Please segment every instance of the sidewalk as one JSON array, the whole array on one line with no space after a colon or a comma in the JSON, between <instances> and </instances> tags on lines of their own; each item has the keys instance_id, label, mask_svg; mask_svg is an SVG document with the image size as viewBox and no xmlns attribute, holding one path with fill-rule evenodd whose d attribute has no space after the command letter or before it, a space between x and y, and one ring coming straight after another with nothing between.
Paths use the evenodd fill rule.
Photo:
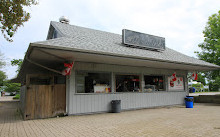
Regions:
<instances>
[{"instance_id":1,"label":"sidewalk","mask_svg":"<svg viewBox=\"0 0 220 137\"><path fill-rule=\"evenodd\" d=\"M199 92L197 93L189 93L189 96L193 96L206 95L220 95L220 92Z\"/></svg>"},{"instance_id":2,"label":"sidewalk","mask_svg":"<svg viewBox=\"0 0 220 137\"><path fill-rule=\"evenodd\" d=\"M14 101L20 101L17 99L13 99L14 96L1 96L0 98L0 102Z\"/></svg>"},{"instance_id":3,"label":"sidewalk","mask_svg":"<svg viewBox=\"0 0 220 137\"><path fill-rule=\"evenodd\" d=\"M138 110L121 112L122 113L107 113L90 115L74 116L61 117L57 118L42 119L23 121L19 115L18 116L17 107L18 103L14 102L0 102L0 137L61 137L94 137L98 136L103 137L192 137L216 137L220 136L220 106L217 104L195 104L193 109L189 108L185 108L184 106L168 107Z\"/></svg>"}]
</instances>

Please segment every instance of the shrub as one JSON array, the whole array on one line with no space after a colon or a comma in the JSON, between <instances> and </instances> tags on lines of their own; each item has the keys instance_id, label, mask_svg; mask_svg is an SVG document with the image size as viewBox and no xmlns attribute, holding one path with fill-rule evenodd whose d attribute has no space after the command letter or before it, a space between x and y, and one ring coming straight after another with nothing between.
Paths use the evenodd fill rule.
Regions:
<instances>
[{"instance_id":1,"label":"shrub","mask_svg":"<svg viewBox=\"0 0 220 137\"><path fill-rule=\"evenodd\" d=\"M204 88L203 84L196 83L198 84L192 84L192 87L195 87L197 92L201 91L203 88L204 90Z\"/></svg>"},{"instance_id":2,"label":"shrub","mask_svg":"<svg viewBox=\"0 0 220 137\"><path fill-rule=\"evenodd\" d=\"M13 99L20 99L20 94L16 94L15 98L14 96Z\"/></svg>"}]
</instances>

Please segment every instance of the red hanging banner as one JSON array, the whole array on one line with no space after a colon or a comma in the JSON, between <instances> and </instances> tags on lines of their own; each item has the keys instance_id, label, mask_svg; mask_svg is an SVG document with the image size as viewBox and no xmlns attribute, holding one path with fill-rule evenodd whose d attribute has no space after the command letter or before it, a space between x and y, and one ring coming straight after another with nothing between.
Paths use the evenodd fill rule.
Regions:
<instances>
[{"instance_id":1,"label":"red hanging banner","mask_svg":"<svg viewBox=\"0 0 220 137\"><path fill-rule=\"evenodd\" d=\"M62 74L66 76L66 75L70 75L71 73L72 67L73 69L74 62L74 61L71 63L64 63L64 66L67 68L63 70L62 73Z\"/></svg>"},{"instance_id":2,"label":"red hanging banner","mask_svg":"<svg viewBox=\"0 0 220 137\"><path fill-rule=\"evenodd\" d=\"M192 77L193 80L197 80L198 78L198 76L196 72L193 72Z\"/></svg>"}]
</instances>

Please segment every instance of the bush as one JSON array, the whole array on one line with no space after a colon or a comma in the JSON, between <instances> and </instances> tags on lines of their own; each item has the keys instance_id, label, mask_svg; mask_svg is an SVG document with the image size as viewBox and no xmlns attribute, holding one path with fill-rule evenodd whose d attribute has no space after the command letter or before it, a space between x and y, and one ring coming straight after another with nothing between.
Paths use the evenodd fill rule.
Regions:
<instances>
[{"instance_id":1,"label":"bush","mask_svg":"<svg viewBox=\"0 0 220 137\"><path fill-rule=\"evenodd\" d=\"M14 97L12 98L14 99L20 99L20 94L18 94Z\"/></svg>"},{"instance_id":2,"label":"bush","mask_svg":"<svg viewBox=\"0 0 220 137\"><path fill-rule=\"evenodd\" d=\"M220 87L220 77L216 77L216 79L214 80L209 82L209 85L210 91L218 91Z\"/></svg>"},{"instance_id":3,"label":"bush","mask_svg":"<svg viewBox=\"0 0 220 137\"><path fill-rule=\"evenodd\" d=\"M195 87L197 92L200 92L203 88L204 90L204 88L203 84L196 83L198 84L192 84L192 87Z\"/></svg>"}]
</instances>

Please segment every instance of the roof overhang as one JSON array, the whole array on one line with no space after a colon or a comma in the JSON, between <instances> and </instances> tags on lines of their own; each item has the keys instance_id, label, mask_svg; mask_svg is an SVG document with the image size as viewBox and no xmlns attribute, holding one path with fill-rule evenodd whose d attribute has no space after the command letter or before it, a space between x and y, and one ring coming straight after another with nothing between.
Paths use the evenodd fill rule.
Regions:
<instances>
[{"instance_id":1,"label":"roof overhang","mask_svg":"<svg viewBox=\"0 0 220 137\"><path fill-rule=\"evenodd\" d=\"M95 53L87 51L82 51L64 48L35 44L36 43L31 43L25 56L25 58L18 76L21 80L21 77L25 78L25 74L32 73L36 73L33 71L39 71L39 72L44 69L38 66L37 66L29 61L28 60L35 62L48 67L50 68L54 68L61 71L63 68L63 63L69 61L83 62L96 63L108 64L119 65L134 66L138 67L157 68L163 69L180 70L191 72L196 71L206 71L215 70L220 68L219 66L215 67L211 66L207 66L195 64L190 64L178 62L165 61L161 60L156 60L144 58L132 57L127 56L115 55L99 53Z\"/></svg>"},{"instance_id":2,"label":"roof overhang","mask_svg":"<svg viewBox=\"0 0 220 137\"><path fill-rule=\"evenodd\" d=\"M117 55L99 53L95 53L87 51L80 51L63 48L48 46L44 46L37 44L32 43L31 45L30 43L30 48L27 54L29 59L45 64L62 63L66 60L68 61L73 60L81 62L90 62L97 63L114 64L132 66L139 66L152 68L173 69L181 70L194 71L206 71L220 69L220 67L219 66L213 67L214 66L209 66L194 64L167 61L150 59L144 58L133 57Z\"/></svg>"}]
</instances>

